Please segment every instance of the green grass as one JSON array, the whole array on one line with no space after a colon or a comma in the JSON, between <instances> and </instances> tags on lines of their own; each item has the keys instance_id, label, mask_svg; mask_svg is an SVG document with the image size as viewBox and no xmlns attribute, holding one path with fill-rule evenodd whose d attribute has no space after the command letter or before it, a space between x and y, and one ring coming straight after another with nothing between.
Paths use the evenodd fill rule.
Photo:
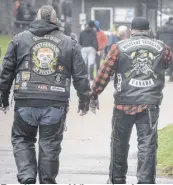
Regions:
<instances>
[{"instance_id":1,"label":"green grass","mask_svg":"<svg viewBox=\"0 0 173 185\"><path fill-rule=\"evenodd\" d=\"M173 125L170 125L161 130L159 130L159 140L158 155L158 169L160 173L164 175L173 176Z\"/></svg>"},{"instance_id":2,"label":"green grass","mask_svg":"<svg viewBox=\"0 0 173 185\"><path fill-rule=\"evenodd\" d=\"M0 36L0 41L1 55L0 62L2 62L3 57L5 54L9 43L12 38L13 37L7 36Z\"/></svg>"}]
</instances>

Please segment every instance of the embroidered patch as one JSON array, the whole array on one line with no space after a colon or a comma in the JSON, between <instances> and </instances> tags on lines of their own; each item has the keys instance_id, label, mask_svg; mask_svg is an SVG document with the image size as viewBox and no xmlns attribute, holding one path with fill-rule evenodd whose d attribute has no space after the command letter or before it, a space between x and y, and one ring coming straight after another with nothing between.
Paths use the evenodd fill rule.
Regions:
<instances>
[{"instance_id":1,"label":"embroidered patch","mask_svg":"<svg viewBox=\"0 0 173 185\"><path fill-rule=\"evenodd\" d=\"M58 62L58 58L60 53L60 50L57 45L52 42L49 40L45 40L41 41L32 47L32 57L33 67L32 69L36 74L41 75L47 76L52 74L56 72L56 67Z\"/></svg>"},{"instance_id":2,"label":"embroidered patch","mask_svg":"<svg viewBox=\"0 0 173 185\"><path fill-rule=\"evenodd\" d=\"M65 88L53 86L51 86L50 89L52 91L61 92L65 92Z\"/></svg>"},{"instance_id":3,"label":"embroidered patch","mask_svg":"<svg viewBox=\"0 0 173 185\"><path fill-rule=\"evenodd\" d=\"M132 87L137 87L142 88L149 87L154 85L154 83L153 79L145 80L137 80L132 78L129 83L129 85L134 86Z\"/></svg>"},{"instance_id":4,"label":"embroidered patch","mask_svg":"<svg viewBox=\"0 0 173 185\"><path fill-rule=\"evenodd\" d=\"M64 72L64 66L60 65L58 66L58 70L62 72L63 70Z\"/></svg>"},{"instance_id":5,"label":"embroidered patch","mask_svg":"<svg viewBox=\"0 0 173 185\"><path fill-rule=\"evenodd\" d=\"M27 88L27 84L28 86L27 82L22 82L21 87L21 89L26 90Z\"/></svg>"},{"instance_id":6,"label":"embroidered patch","mask_svg":"<svg viewBox=\"0 0 173 185\"><path fill-rule=\"evenodd\" d=\"M20 87L20 85L15 85L14 88L14 90L18 90Z\"/></svg>"},{"instance_id":7,"label":"embroidered patch","mask_svg":"<svg viewBox=\"0 0 173 185\"><path fill-rule=\"evenodd\" d=\"M16 76L15 82L17 85L20 81L20 76L19 72Z\"/></svg>"},{"instance_id":8,"label":"embroidered patch","mask_svg":"<svg viewBox=\"0 0 173 185\"><path fill-rule=\"evenodd\" d=\"M39 84L41 85L38 85L38 89L42 91L48 91L48 86L43 84Z\"/></svg>"},{"instance_id":9,"label":"embroidered patch","mask_svg":"<svg viewBox=\"0 0 173 185\"><path fill-rule=\"evenodd\" d=\"M138 76L142 74L143 75L147 76L151 76L151 75L156 79L158 78L158 74L152 69L153 65L153 60L154 60L160 56L160 54L156 55L156 56L152 53L145 49L140 49L142 50L135 51L128 55L125 53L124 53L131 61L132 59L132 69L126 72L125 75L128 79L129 78L134 74Z\"/></svg>"},{"instance_id":10,"label":"embroidered patch","mask_svg":"<svg viewBox=\"0 0 173 185\"><path fill-rule=\"evenodd\" d=\"M21 74L22 78L22 81L29 81L30 79L30 77L31 73L29 72L22 72L22 76Z\"/></svg>"},{"instance_id":11,"label":"embroidered patch","mask_svg":"<svg viewBox=\"0 0 173 185\"><path fill-rule=\"evenodd\" d=\"M24 67L25 69L29 69L29 62L27 61L24 62Z\"/></svg>"}]
</instances>

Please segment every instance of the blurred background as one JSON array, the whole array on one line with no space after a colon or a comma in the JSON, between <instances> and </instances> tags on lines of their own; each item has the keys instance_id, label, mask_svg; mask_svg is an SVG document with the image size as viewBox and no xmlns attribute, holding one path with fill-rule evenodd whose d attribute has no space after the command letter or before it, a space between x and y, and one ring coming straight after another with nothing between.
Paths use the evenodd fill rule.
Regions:
<instances>
[{"instance_id":1,"label":"blurred background","mask_svg":"<svg viewBox=\"0 0 173 185\"><path fill-rule=\"evenodd\" d=\"M86 23L90 20L96 20L100 22L101 29L105 31L105 33L109 35L112 31L116 31L119 26L124 25L129 27L132 19L136 16L143 16L148 18L150 22L153 33L155 35L159 27L165 24L168 20L170 16L173 16L173 0L0 0L0 35L4 35L0 37L1 57L3 54L6 47L6 42L9 37L24 30L28 28L29 25L35 18L37 10L43 5L48 4L53 5L53 6L57 12L58 18L61 22L61 24L67 25L68 29L68 35L75 33L78 37L81 30L85 28Z\"/></svg>"},{"instance_id":2,"label":"blurred background","mask_svg":"<svg viewBox=\"0 0 173 185\"><path fill-rule=\"evenodd\" d=\"M102 30L109 31L115 25L121 25L121 24L129 26L132 19L136 16L143 16L149 18L153 31L156 32L157 28L162 25L168 20L169 16L173 16L173 0L106 0L44 0L0 0L0 34L7 34L11 35L27 27L29 23L34 20L37 11L39 7L45 4L49 4L53 5L57 12L59 18L71 24L71 28L74 33L78 34L84 26L88 20L99 20L101 24Z\"/></svg>"}]
</instances>

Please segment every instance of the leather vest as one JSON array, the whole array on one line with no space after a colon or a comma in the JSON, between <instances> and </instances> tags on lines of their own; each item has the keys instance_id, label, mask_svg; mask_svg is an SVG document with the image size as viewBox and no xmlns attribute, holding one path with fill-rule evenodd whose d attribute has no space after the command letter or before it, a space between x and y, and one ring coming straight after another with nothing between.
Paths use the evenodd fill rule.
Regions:
<instances>
[{"instance_id":1,"label":"leather vest","mask_svg":"<svg viewBox=\"0 0 173 185\"><path fill-rule=\"evenodd\" d=\"M118 47L120 51L119 59L117 63L117 72L115 78L115 86L116 90L115 99L115 103L120 105L121 104L127 105L136 104L136 105L141 104L152 104L159 105L161 102L163 97L162 92L164 86L165 80L164 49L164 45L162 42L142 36L142 37L135 36L127 40L118 43Z\"/></svg>"},{"instance_id":2,"label":"leather vest","mask_svg":"<svg viewBox=\"0 0 173 185\"><path fill-rule=\"evenodd\" d=\"M16 76L14 90L14 96L15 100L30 99L39 99L48 100L63 101L67 101L70 95L71 73L72 44L71 38L65 36L60 32L52 32L51 35L46 35L43 37L38 37L34 35L29 31L25 31L21 37L23 39L19 41L18 46L17 54L18 58L17 57L18 64L16 72Z\"/></svg>"}]
</instances>

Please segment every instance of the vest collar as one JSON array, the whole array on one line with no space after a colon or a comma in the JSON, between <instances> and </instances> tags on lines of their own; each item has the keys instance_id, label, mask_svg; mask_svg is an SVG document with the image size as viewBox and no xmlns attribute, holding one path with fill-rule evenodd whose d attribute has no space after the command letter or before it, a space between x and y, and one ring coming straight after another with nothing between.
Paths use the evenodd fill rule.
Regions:
<instances>
[{"instance_id":1,"label":"vest collar","mask_svg":"<svg viewBox=\"0 0 173 185\"><path fill-rule=\"evenodd\" d=\"M138 36L150 37L150 35L149 31L138 31L134 32L131 36L132 37L140 37Z\"/></svg>"}]
</instances>

